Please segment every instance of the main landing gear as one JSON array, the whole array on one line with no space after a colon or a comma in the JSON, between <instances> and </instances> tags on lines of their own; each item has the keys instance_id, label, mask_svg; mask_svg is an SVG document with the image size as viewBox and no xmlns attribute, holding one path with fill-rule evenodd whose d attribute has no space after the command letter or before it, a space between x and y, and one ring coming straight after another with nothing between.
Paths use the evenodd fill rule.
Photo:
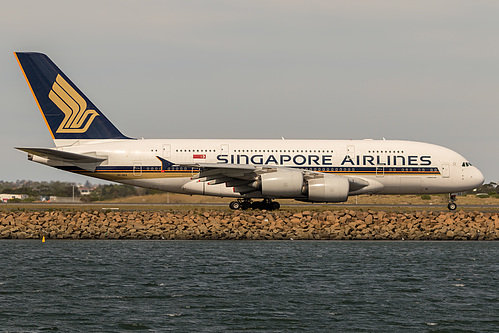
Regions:
<instances>
[{"instance_id":1,"label":"main landing gear","mask_svg":"<svg viewBox=\"0 0 499 333\"><path fill-rule=\"evenodd\" d=\"M245 210L249 209L270 210L277 210L280 208L280 204L277 202L270 199L265 199L262 201L251 201L251 199L239 199L236 201L232 201L229 205L230 208L234 210L240 210L238 209Z\"/></svg>"},{"instance_id":2,"label":"main landing gear","mask_svg":"<svg viewBox=\"0 0 499 333\"><path fill-rule=\"evenodd\" d=\"M449 198L448 209L452 211L457 209L457 204L455 203L456 199L456 195L454 194L449 194Z\"/></svg>"}]
</instances>

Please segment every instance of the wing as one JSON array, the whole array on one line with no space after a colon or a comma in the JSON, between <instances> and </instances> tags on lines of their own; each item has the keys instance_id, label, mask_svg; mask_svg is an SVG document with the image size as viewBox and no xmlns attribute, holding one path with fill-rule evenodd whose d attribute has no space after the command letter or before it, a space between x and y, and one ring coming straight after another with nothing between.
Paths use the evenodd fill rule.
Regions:
<instances>
[{"instance_id":1,"label":"wing","mask_svg":"<svg viewBox=\"0 0 499 333\"><path fill-rule=\"evenodd\" d=\"M158 156L156 156L162 163L162 169L166 169L174 165L179 166L200 169L199 173L192 177L193 181L197 183L201 182L207 185L216 185L225 183L226 187L234 187L234 191L242 194L246 194L252 192L257 191L253 183L258 180L259 175L266 173L275 171L277 167L271 166L261 166L245 164L229 164L207 163L173 163Z\"/></svg>"},{"instance_id":2,"label":"wing","mask_svg":"<svg viewBox=\"0 0 499 333\"><path fill-rule=\"evenodd\" d=\"M192 178L197 183L201 182L207 185L215 185L225 183L226 187L234 187L234 191L242 194L246 194L262 190L262 178L266 178L266 174L289 171L296 172L300 172L305 182L313 182L314 179L321 179L325 177L345 178L348 182L349 193L355 194L375 192L379 190L382 185L378 182L354 176L349 176L337 175L303 169L299 169L288 167L269 165L235 164L203 163L182 163L174 164L158 156L156 157L162 161L163 169L175 165L199 169L199 173Z\"/></svg>"}]
</instances>

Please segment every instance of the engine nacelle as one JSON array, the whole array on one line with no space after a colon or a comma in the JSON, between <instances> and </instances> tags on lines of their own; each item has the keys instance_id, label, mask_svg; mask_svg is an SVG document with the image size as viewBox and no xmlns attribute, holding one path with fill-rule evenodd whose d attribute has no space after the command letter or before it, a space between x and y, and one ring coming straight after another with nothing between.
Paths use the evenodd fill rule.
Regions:
<instances>
[{"instance_id":1,"label":"engine nacelle","mask_svg":"<svg viewBox=\"0 0 499 333\"><path fill-rule=\"evenodd\" d=\"M279 171L263 174L260 176L261 186L261 191L264 196L272 196L276 198L294 198L303 197L303 193L304 181L302 171L284 170L279 170Z\"/></svg>"},{"instance_id":2,"label":"engine nacelle","mask_svg":"<svg viewBox=\"0 0 499 333\"><path fill-rule=\"evenodd\" d=\"M312 179L308 181L308 201L319 202L343 202L347 200L349 191L349 182L346 178L338 176L325 174L323 178Z\"/></svg>"}]
</instances>

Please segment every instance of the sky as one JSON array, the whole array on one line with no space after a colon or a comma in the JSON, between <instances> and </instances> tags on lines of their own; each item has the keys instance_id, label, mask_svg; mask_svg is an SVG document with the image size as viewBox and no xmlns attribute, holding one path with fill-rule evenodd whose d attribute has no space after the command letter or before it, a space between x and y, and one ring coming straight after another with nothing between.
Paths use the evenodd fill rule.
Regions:
<instances>
[{"instance_id":1,"label":"sky","mask_svg":"<svg viewBox=\"0 0 499 333\"><path fill-rule=\"evenodd\" d=\"M395 139L428 142L451 148L464 156L484 173L486 182L499 181L498 127L499 121L499 2L451 0L420 1L370 0L363 1L227 0L130 1L88 0L79 2L58 0L34 1L4 1L0 8L0 145L0 180L56 180L83 183L89 178L68 173L27 161L26 155L12 147L53 147L52 140L13 54L14 50L45 52L126 136L141 138L214 138L361 139Z\"/></svg>"}]
</instances>

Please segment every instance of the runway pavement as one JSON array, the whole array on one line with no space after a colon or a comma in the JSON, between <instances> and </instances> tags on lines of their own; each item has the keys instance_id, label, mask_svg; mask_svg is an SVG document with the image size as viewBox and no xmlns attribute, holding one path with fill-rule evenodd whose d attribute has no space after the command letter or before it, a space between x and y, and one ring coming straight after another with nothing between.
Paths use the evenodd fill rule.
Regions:
<instances>
[{"instance_id":1,"label":"runway pavement","mask_svg":"<svg viewBox=\"0 0 499 333\"><path fill-rule=\"evenodd\" d=\"M58 209L71 209L82 210L86 209L109 210L145 210L178 209L186 209L207 208L211 207L219 209L228 207L228 203L118 203L22 203L1 203L0 209L12 210L17 209L39 210ZM381 210L427 210L448 211L446 205L398 204L347 204L343 203L333 204L322 204L292 203L290 204L281 204L281 209L316 209L325 210L330 209L334 210L339 209L366 210L366 209ZM499 211L499 205L458 205L457 211L462 210L495 211Z\"/></svg>"}]
</instances>

